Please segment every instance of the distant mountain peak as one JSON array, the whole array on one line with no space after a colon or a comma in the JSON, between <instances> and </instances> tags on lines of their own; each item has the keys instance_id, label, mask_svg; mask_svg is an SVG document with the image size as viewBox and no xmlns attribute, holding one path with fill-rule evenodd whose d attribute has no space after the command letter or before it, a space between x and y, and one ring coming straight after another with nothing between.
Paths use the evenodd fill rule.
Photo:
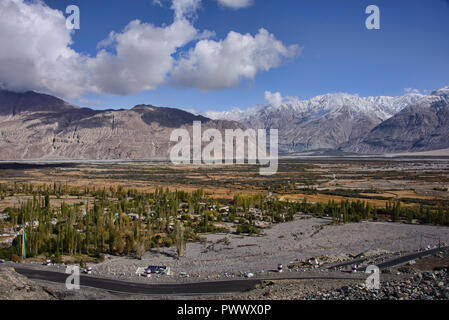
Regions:
<instances>
[{"instance_id":1,"label":"distant mountain peak","mask_svg":"<svg viewBox=\"0 0 449 320\"><path fill-rule=\"evenodd\" d=\"M242 127L239 123L224 121L212 121L205 117L192 114L183 110L172 108L157 107L150 105L139 105L129 110L94 110L87 108L77 108L57 98L32 92L22 93L15 93L7 91L0 91L0 160L43 159L135 159L168 158L171 146L175 144L169 140L174 129L183 128L191 130L194 121L201 121L205 130L212 128L220 130Z\"/></svg>"},{"instance_id":2,"label":"distant mountain peak","mask_svg":"<svg viewBox=\"0 0 449 320\"><path fill-rule=\"evenodd\" d=\"M447 87L444 87L440 89L436 90L431 93L431 95L438 96L448 96L449 98L449 86L445 86Z\"/></svg>"},{"instance_id":3,"label":"distant mountain peak","mask_svg":"<svg viewBox=\"0 0 449 320\"><path fill-rule=\"evenodd\" d=\"M23 112L30 111L34 112L41 111L49 111L51 112L66 111L70 109L79 109L79 107L70 104L59 98L46 94L31 91L27 91L22 93L5 90L0 90L0 114L12 114L14 115Z\"/></svg>"},{"instance_id":4,"label":"distant mountain peak","mask_svg":"<svg viewBox=\"0 0 449 320\"><path fill-rule=\"evenodd\" d=\"M369 132L355 140L344 144L340 147L346 151L364 153L410 152L436 150L449 148L449 87L444 87L433 92L429 95L408 106L387 120L378 125Z\"/></svg>"},{"instance_id":5,"label":"distant mountain peak","mask_svg":"<svg viewBox=\"0 0 449 320\"><path fill-rule=\"evenodd\" d=\"M156 108L159 108L152 105L141 104L137 105L130 110L139 110L154 111L158 109Z\"/></svg>"},{"instance_id":6,"label":"distant mountain peak","mask_svg":"<svg viewBox=\"0 0 449 320\"><path fill-rule=\"evenodd\" d=\"M287 153L307 151L319 149L336 149L342 144L350 141L354 141L368 133L378 125L394 116L409 106L414 105L423 100L438 100L438 96L409 93L402 96L376 96L362 97L357 94L352 94L341 92L320 95L306 100L301 100L297 98L290 98L279 105L269 105L253 107L244 111L237 109L225 112L213 112L205 114L215 119L224 119L238 121L247 127L252 128L279 129L280 150ZM433 92L434 95L447 96L449 86Z\"/></svg>"},{"instance_id":7,"label":"distant mountain peak","mask_svg":"<svg viewBox=\"0 0 449 320\"><path fill-rule=\"evenodd\" d=\"M321 95L305 100L294 98L289 99L278 106L269 105L265 105L249 108L247 110L235 109L230 111L218 112L209 112L205 114L215 119L231 120L244 122L251 118L274 113L283 112L298 112L300 117L309 116L323 116L335 112L340 112L343 108L354 114L366 114L381 120L385 120L391 117L411 103L415 102L424 97L425 95L414 93L407 94L403 96L394 97L388 96L378 96L362 97L357 94L352 94L340 92Z\"/></svg>"}]
</instances>

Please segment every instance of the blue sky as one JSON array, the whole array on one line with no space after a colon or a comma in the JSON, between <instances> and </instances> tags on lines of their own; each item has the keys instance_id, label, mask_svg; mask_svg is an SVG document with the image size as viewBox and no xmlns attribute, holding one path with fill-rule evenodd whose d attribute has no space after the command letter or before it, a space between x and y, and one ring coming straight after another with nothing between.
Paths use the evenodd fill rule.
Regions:
<instances>
[{"instance_id":1,"label":"blue sky","mask_svg":"<svg viewBox=\"0 0 449 320\"><path fill-rule=\"evenodd\" d=\"M449 1L443 0L293 0L254 0L253 6L236 10L219 6L215 0L204 0L192 23L197 30L210 30L215 32L214 41L224 39L230 31L254 35L263 27L286 46L299 45L302 49L300 54L283 59L279 65L265 72L261 71L252 79L246 77L236 85L228 88L206 91L193 88L179 88L163 83L154 89L122 96L117 95L85 93L82 98L71 98L70 101L79 105L97 108L128 108L141 103L186 109L223 111L235 107L244 108L264 103L264 91L279 92L284 96L294 96L303 99L330 92L341 92L356 93L362 96L375 95L403 95L405 88L417 89L423 92L449 85ZM98 51L97 44L108 36L111 31L121 32L130 21L136 19L159 26L170 25L173 21L173 12L170 8L170 0L162 1L162 7L154 4L152 0L44 0L49 7L63 11L70 4L78 5L81 12L81 28L73 34L71 47L77 52L94 57ZM371 4L378 5L381 13L381 30L367 30L365 26L365 8ZM195 40L180 48L174 56L195 46Z\"/></svg>"}]
</instances>

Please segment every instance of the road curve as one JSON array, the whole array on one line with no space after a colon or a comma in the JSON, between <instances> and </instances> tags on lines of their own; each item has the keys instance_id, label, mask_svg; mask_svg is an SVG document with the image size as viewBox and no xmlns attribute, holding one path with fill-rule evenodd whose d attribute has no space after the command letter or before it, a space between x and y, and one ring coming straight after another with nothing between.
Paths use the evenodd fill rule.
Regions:
<instances>
[{"instance_id":1,"label":"road curve","mask_svg":"<svg viewBox=\"0 0 449 320\"><path fill-rule=\"evenodd\" d=\"M81 275L80 278L80 285L86 287L100 289L112 292L131 294L158 295L174 295L179 294L190 295L194 295L218 293L229 293L240 292L254 288L261 281L257 279L225 281L177 284L150 284L138 283L116 280L107 279ZM15 271L31 279L42 280L58 283L65 283L68 276L68 274L58 272L30 269L26 268L16 267Z\"/></svg>"},{"instance_id":2,"label":"road curve","mask_svg":"<svg viewBox=\"0 0 449 320\"><path fill-rule=\"evenodd\" d=\"M428 250L422 251L417 252L403 256L384 262L378 265L379 268L382 269L388 268L408 262L412 260L413 260L435 254L441 251L445 251L449 249L448 245L447 247L436 248Z\"/></svg>"},{"instance_id":3,"label":"road curve","mask_svg":"<svg viewBox=\"0 0 449 320\"><path fill-rule=\"evenodd\" d=\"M416 259L421 258L438 253L438 252L443 251L449 250L449 246L444 246L446 247L437 248L421 251L411 253L395 258L386 261L377 265L380 269L384 269L396 266ZM364 257L365 258L361 258L332 265L326 268L330 270L361 263L368 259ZM367 268L359 268L359 271L363 271Z\"/></svg>"}]
</instances>

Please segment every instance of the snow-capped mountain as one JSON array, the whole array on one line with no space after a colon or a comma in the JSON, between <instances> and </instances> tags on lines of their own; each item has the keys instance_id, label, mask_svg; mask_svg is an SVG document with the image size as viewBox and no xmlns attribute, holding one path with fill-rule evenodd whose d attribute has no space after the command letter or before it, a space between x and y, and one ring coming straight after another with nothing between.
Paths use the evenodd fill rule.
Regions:
<instances>
[{"instance_id":1,"label":"snow-capped mountain","mask_svg":"<svg viewBox=\"0 0 449 320\"><path fill-rule=\"evenodd\" d=\"M444 96L448 97L449 95L449 86L445 86L447 87L444 87L440 89L436 90L431 93L431 96Z\"/></svg>"},{"instance_id":2,"label":"snow-capped mountain","mask_svg":"<svg viewBox=\"0 0 449 320\"><path fill-rule=\"evenodd\" d=\"M219 119L244 121L250 117L268 113L279 112L287 110L298 112L302 114L307 113L318 116L334 111L338 111L339 108L346 107L350 107L355 113L368 113L375 116L383 120L388 119L408 105L416 101L425 96L421 94L409 94L397 97L382 96L374 97L361 97L357 95L353 95L344 93L334 93L314 97L309 100L291 99L277 107L270 105L252 107L245 110L235 108L230 111L216 112L210 111L205 114L212 119Z\"/></svg>"},{"instance_id":3,"label":"snow-capped mountain","mask_svg":"<svg viewBox=\"0 0 449 320\"><path fill-rule=\"evenodd\" d=\"M343 93L334 93L318 96L308 100L291 99L277 106L268 105L251 108L245 111L235 109L229 112L219 113L207 113L206 115L212 118L238 121L251 128L279 129L280 147L281 152L297 152L321 149L335 149L343 143L359 138L384 121L392 117L407 106L416 102L426 96L421 94L409 94L397 97L380 96L376 97L364 97Z\"/></svg>"}]
</instances>

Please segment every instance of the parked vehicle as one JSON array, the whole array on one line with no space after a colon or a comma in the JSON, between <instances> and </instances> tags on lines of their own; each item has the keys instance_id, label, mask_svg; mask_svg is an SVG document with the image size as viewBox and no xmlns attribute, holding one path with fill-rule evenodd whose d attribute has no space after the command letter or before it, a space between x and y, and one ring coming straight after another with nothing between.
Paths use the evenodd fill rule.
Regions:
<instances>
[{"instance_id":1,"label":"parked vehicle","mask_svg":"<svg viewBox=\"0 0 449 320\"><path fill-rule=\"evenodd\" d=\"M166 266L150 266L145 270L146 272L150 271L152 275L153 274L168 275L170 275L170 268Z\"/></svg>"}]
</instances>

